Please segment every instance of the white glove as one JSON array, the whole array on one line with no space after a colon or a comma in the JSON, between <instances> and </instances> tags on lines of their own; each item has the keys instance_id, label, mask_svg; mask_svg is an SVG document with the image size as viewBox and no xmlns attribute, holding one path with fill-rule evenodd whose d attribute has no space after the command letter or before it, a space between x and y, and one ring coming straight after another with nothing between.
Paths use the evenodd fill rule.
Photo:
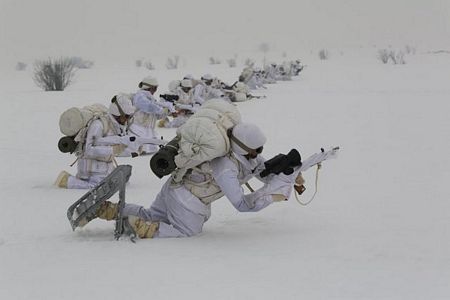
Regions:
<instances>
[{"instance_id":1,"label":"white glove","mask_svg":"<svg viewBox=\"0 0 450 300\"><path fill-rule=\"evenodd\" d=\"M170 113L172 113L176 111L175 107L174 107L173 103L166 101L162 102L159 102L159 105L164 108L167 108Z\"/></svg>"},{"instance_id":2,"label":"white glove","mask_svg":"<svg viewBox=\"0 0 450 300\"><path fill-rule=\"evenodd\" d=\"M267 194L278 195L283 195L287 201L292 193L293 188L296 183L296 178L301 174L298 169L288 176L283 173L276 175L274 173L265 185L266 191ZM303 182L304 184L304 179Z\"/></svg>"},{"instance_id":3,"label":"white glove","mask_svg":"<svg viewBox=\"0 0 450 300\"><path fill-rule=\"evenodd\" d=\"M118 145L113 145L112 147L113 151L113 155L116 156L120 155L127 147L127 145L120 144Z\"/></svg>"}]
</instances>

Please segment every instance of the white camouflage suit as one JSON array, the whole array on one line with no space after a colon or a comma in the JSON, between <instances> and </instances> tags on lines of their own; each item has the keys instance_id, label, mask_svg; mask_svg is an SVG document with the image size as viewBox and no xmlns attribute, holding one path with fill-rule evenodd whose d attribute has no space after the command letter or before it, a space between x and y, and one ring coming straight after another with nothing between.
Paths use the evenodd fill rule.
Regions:
<instances>
[{"instance_id":1,"label":"white camouflage suit","mask_svg":"<svg viewBox=\"0 0 450 300\"><path fill-rule=\"evenodd\" d=\"M126 204L123 211L124 216L136 216L148 222L159 222L159 229L153 237L165 238L170 237L187 237L196 235L202 232L203 224L209 219L211 212L211 203L225 195L235 208L241 212L257 212L274 202L272 195L281 193L287 199L291 192L297 174L276 176L271 174L267 178L267 182L263 187L252 193L245 195L242 185L255 176L264 182L258 175L264 168L264 157L258 156L254 159L247 159L242 152L237 154L234 150L228 154L204 163L185 175L181 184L173 184L173 176L168 179L150 207L146 208L133 204Z\"/></svg>"},{"instance_id":2,"label":"white camouflage suit","mask_svg":"<svg viewBox=\"0 0 450 300\"><path fill-rule=\"evenodd\" d=\"M152 138L159 138L159 136L155 129L155 125L157 120L161 118L165 117L164 108L162 103L158 102L150 92L146 90L139 90L133 97L132 103L137 109L133 117L133 121L129 128L129 132L139 137ZM159 148L157 145L148 144L143 144L141 150L148 154L156 152Z\"/></svg>"},{"instance_id":3,"label":"white camouflage suit","mask_svg":"<svg viewBox=\"0 0 450 300\"><path fill-rule=\"evenodd\" d=\"M126 127L119 124L112 116L108 114L108 128L105 135L104 133L104 124L98 119L93 121L89 127L86 138L86 142L82 153L77 160L77 176L68 176L67 188L72 189L89 189L94 187L115 169L113 161L114 155L112 146L102 145L96 145L96 140L109 136L126 135Z\"/></svg>"},{"instance_id":4,"label":"white camouflage suit","mask_svg":"<svg viewBox=\"0 0 450 300\"><path fill-rule=\"evenodd\" d=\"M149 209L141 206L133 204L126 204L123 211L123 215L134 215L146 221L160 222L159 228L154 237L184 237L193 236L201 233L203 225L209 218L211 213L211 207L210 202L200 199L196 196L184 185L172 185L172 178L169 178L164 185ZM243 212L256 212L270 205L273 201L270 194L265 195L259 190L245 196L242 185L254 176L252 170L262 166L264 160L260 157L253 160L247 160L244 156L237 154L232 154L235 158L234 160L229 156L217 158L211 161L210 165L214 182L220 189L219 193L216 193L215 200L225 195L237 210ZM202 175L198 174L192 174L189 179L194 180L197 175L202 182Z\"/></svg>"}]
</instances>

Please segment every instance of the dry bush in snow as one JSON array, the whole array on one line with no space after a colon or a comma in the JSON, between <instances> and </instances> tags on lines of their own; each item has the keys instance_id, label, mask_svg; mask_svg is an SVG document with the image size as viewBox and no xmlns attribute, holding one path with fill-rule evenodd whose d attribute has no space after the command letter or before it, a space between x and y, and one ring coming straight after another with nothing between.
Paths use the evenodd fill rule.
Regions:
<instances>
[{"instance_id":1,"label":"dry bush in snow","mask_svg":"<svg viewBox=\"0 0 450 300\"><path fill-rule=\"evenodd\" d=\"M255 64L255 63L252 59L248 58L244 61L244 65L249 67L253 67Z\"/></svg>"},{"instance_id":2,"label":"dry bush in snow","mask_svg":"<svg viewBox=\"0 0 450 300\"><path fill-rule=\"evenodd\" d=\"M321 49L318 54L320 59L321 60L325 60L329 59L329 54L328 50L324 49Z\"/></svg>"},{"instance_id":3,"label":"dry bush in snow","mask_svg":"<svg viewBox=\"0 0 450 300\"><path fill-rule=\"evenodd\" d=\"M34 71L33 78L35 83L40 87L46 91L62 91L71 83L75 73L74 69L75 67L73 63L71 58L61 58L55 59L49 58L45 60L37 60L34 64Z\"/></svg>"},{"instance_id":4,"label":"dry bush in snow","mask_svg":"<svg viewBox=\"0 0 450 300\"><path fill-rule=\"evenodd\" d=\"M220 64L223 62L218 58L214 57L210 57L209 60L209 62L211 65L215 65Z\"/></svg>"},{"instance_id":5,"label":"dry bush in snow","mask_svg":"<svg viewBox=\"0 0 450 300\"><path fill-rule=\"evenodd\" d=\"M396 64L406 64L406 62L404 58L405 55L403 51L399 50L400 51L391 51L390 53L390 57L393 63Z\"/></svg>"},{"instance_id":6,"label":"dry bush in snow","mask_svg":"<svg viewBox=\"0 0 450 300\"><path fill-rule=\"evenodd\" d=\"M144 63L145 68L147 68L149 70L155 70L155 68L151 61L152 60L149 60Z\"/></svg>"},{"instance_id":7,"label":"dry bush in snow","mask_svg":"<svg viewBox=\"0 0 450 300\"><path fill-rule=\"evenodd\" d=\"M16 67L15 65L15 70L19 71L23 71L26 70L27 66L27 64L23 62L17 62Z\"/></svg>"},{"instance_id":8,"label":"dry bush in snow","mask_svg":"<svg viewBox=\"0 0 450 300\"><path fill-rule=\"evenodd\" d=\"M383 64L387 64L390 60L393 64L406 64L405 58L405 54L404 52L400 50L395 51L397 50L380 49L378 52L378 58Z\"/></svg>"},{"instance_id":9,"label":"dry bush in snow","mask_svg":"<svg viewBox=\"0 0 450 300\"><path fill-rule=\"evenodd\" d=\"M406 54L414 54L412 55L416 54L416 48L409 45L407 45L406 44L405 49Z\"/></svg>"},{"instance_id":10,"label":"dry bush in snow","mask_svg":"<svg viewBox=\"0 0 450 300\"><path fill-rule=\"evenodd\" d=\"M172 56L174 57L168 57L166 63L166 68L169 69L177 69L180 61L180 57L177 55Z\"/></svg>"},{"instance_id":11,"label":"dry bush in snow","mask_svg":"<svg viewBox=\"0 0 450 300\"><path fill-rule=\"evenodd\" d=\"M135 66L139 68L142 67L143 63L143 59L137 59L135 62Z\"/></svg>"},{"instance_id":12,"label":"dry bush in snow","mask_svg":"<svg viewBox=\"0 0 450 300\"><path fill-rule=\"evenodd\" d=\"M237 63L236 62L236 58L230 58L232 59L228 59L227 62L228 66L231 68L236 67Z\"/></svg>"},{"instance_id":13,"label":"dry bush in snow","mask_svg":"<svg viewBox=\"0 0 450 300\"><path fill-rule=\"evenodd\" d=\"M387 64L389 60L390 56L390 54L388 50L386 49L382 49L378 50L378 58L383 64Z\"/></svg>"}]
</instances>

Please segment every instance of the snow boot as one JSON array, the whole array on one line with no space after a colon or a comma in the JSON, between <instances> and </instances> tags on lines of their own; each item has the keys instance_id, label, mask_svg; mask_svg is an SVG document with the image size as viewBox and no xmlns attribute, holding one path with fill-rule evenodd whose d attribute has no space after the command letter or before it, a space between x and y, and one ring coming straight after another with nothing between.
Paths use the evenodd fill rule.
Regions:
<instances>
[{"instance_id":1,"label":"snow boot","mask_svg":"<svg viewBox=\"0 0 450 300\"><path fill-rule=\"evenodd\" d=\"M100 206L96 213L96 216L101 219L108 220L106 221L114 220L117 218L118 214L118 205L117 203L113 203L109 201L104 201Z\"/></svg>"},{"instance_id":2,"label":"snow boot","mask_svg":"<svg viewBox=\"0 0 450 300\"><path fill-rule=\"evenodd\" d=\"M147 222L144 220L135 216L128 216L128 219L129 223L138 237L142 239L145 238L153 238L155 234L159 228L159 222Z\"/></svg>"},{"instance_id":3,"label":"snow boot","mask_svg":"<svg viewBox=\"0 0 450 300\"><path fill-rule=\"evenodd\" d=\"M159 120L157 124L159 126L157 127L163 128L167 125L165 124L169 122L169 120L166 116L166 118L162 119Z\"/></svg>"},{"instance_id":4,"label":"snow boot","mask_svg":"<svg viewBox=\"0 0 450 300\"><path fill-rule=\"evenodd\" d=\"M55 185L61 188L67 188L68 186L68 180L70 175L69 173L65 171L61 171L57 178L55 182Z\"/></svg>"}]
</instances>

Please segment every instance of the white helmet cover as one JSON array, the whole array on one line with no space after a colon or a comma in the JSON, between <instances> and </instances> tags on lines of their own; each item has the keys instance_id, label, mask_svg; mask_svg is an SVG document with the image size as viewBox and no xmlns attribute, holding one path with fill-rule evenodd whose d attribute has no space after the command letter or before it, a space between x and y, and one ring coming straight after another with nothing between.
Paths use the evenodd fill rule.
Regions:
<instances>
[{"instance_id":1,"label":"white helmet cover","mask_svg":"<svg viewBox=\"0 0 450 300\"><path fill-rule=\"evenodd\" d=\"M213 80L213 76L212 75L208 73L208 74L203 75L201 78L201 79L206 81L211 80Z\"/></svg>"},{"instance_id":2,"label":"white helmet cover","mask_svg":"<svg viewBox=\"0 0 450 300\"><path fill-rule=\"evenodd\" d=\"M191 88L193 87L192 82L190 79L183 79L181 82L181 87L187 88Z\"/></svg>"},{"instance_id":3,"label":"white helmet cover","mask_svg":"<svg viewBox=\"0 0 450 300\"><path fill-rule=\"evenodd\" d=\"M239 123L233 128L232 132L232 136L236 138L240 143L244 144L244 148L245 147L256 150L264 145L266 141L266 137L259 127L253 124L249 123ZM232 151L238 154L244 155L248 154L248 150L246 150L240 146L231 138L231 145Z\"/></svg>"},{"instance_id":4,"label":"white helmet cover","mask_svg":"<svg viewBox=\"0 0 450 300\"><path fill-rule=\"evenodd\" d=\"M156 87L158 86L158 82L156 78L151 76L147 76L140 82L139 87L142 89L146 89L150 87Z\"/></svg>"},{"instance_id":5,"label":"white helmet cover","mask_svg":"<svg viewBox=\"0 0 450 300\"><path fill-rule=\"evenodd\" d=\"M121 116L122 113L126 115L131 115L135 112L135 108L132 104L131 100L128 96L123 94L119 94L113 98L112 102L109 107L109 113L115 116Z\"/></svg>"}]
</instances>

